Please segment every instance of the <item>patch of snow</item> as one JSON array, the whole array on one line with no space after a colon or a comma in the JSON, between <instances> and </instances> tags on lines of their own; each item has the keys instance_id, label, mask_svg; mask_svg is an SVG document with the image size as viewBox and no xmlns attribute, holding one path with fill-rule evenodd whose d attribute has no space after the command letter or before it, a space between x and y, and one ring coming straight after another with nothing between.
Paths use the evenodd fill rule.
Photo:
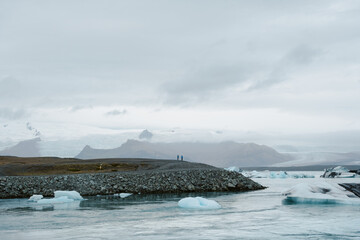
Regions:
<instances>
[{"instance_id":1,"label":"patch of snow","mask_svg":"<svg viewBox=\"0 0 360 240\"><path fill-rule=\"evenodd\" d=\"M221 205L215 201L214 200L210 200L200 197L194 197L196 198L190 197L189 197L181 199L178 203L178 206L182 208L191 209L220 209L221 207Z\"/></svg>"},{"instance_id":2,"label":"patch of snow","mask_svg":"<svg viewBox=\"0 0 360 240\"><path fill-rule=\"evenodd\" d=\"M38 201L42 199L43 199L43 195L33 195L27 200L30 201L37 202Z\"/></svg>"},{"instance_id":3,"label":"patch of snow","mask_svg":"<svg viewBox=\"0 0 360 240\"><path fill-rule=\"evenodd\" d=\"M325 182L316 182L311 184L309 183L301 183L282 193L286 197L285 201L290 203L309 204L349 204L360 205L360 199L356 197L353 193L349 192L337 185L333 185L329 183Z\"/></svg>"}]
</instances>

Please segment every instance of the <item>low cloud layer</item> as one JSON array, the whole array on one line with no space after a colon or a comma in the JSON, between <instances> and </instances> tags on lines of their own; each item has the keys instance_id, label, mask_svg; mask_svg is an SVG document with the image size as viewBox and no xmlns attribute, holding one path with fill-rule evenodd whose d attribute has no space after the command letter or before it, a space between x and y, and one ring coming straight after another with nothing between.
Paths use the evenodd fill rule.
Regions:
<instances>
[{"instance_id":1,"label":"low cloud layer","mask_svg":"<svg viewBox=\"0 0 360 240\"><path fill-rule=\"evenodd\" d=\"M114 1L38 1L29 2L5 1L0 2L0 118L13 120L31 116L40 111L55 112L59 109L66 109L74 114L92 111L107 116L132 115L121 107L152 111L161 108L163 113L178 108L186 112L199 111L206 112L226 110L231 112L267 109L287 115L310 117L321 119L341 117L347 128L360 126L360 111L353 111L360 108L360 66L360 3L356 1L204 1ZM143 120L146 127L161 126L161 115L153 116L151 124L146 117L148 113L144 112ZM280 128L277 119L269 117L263 121L272 121L274 127ZM98 110L104 106L114 109L102 113ZM302 117L294 117L293 128ZM46 113L41 119L47 122ZM77 122L82 116L77 114ZM308 126L315 131L316 127Z\"/></svg>"}]
</instances>

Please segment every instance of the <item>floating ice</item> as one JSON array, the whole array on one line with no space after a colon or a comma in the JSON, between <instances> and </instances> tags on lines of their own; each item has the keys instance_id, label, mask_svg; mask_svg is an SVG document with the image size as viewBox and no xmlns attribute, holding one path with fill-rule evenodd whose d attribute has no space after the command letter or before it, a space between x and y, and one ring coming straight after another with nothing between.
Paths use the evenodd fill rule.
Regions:
<instances>
[{"instance_id":1,"label":"floating ice","mask_svg":"<svg viewBox=\"0 0 360 240\"><path fill-rule=\"evenodd\" d=\"M114 194L114 196L118 196L122 198L125 198L133 194L131 193L116 193L118 194Z\"/></svg>"},{"instance_id":2,"label":"floating ice","mask_svg":"<svg viewBox=\"0 0 360 240\"><path fill-rule=\"evenodd\" d=\"M289 175L292 177L290 178L316 178L314 177L316 176L307 174L301 173L293 173Z\"/></svg>"},{"instance_id":3,"label":"floating ice","mask_svg":"<svg viewBox=\"0 0 360 240\"><path fill-rule=\"evenodd\" d=\"M296 178L314 178L315 176L302 173L289 173L284 171L272 172L271 172L267 170L258 172L258 171L255 170L253 171L242 172L242 173L245 177L254 178L268 178L277 179Z\"/></svg>"},{"instance_id":4,"label":"floating ice","mask_svg":"<svg viewBox=\"0 0 360 240\"><path fill-rule=\"evenodd\" d=\"M69 199L78 200L83 200L82 196L76 191L56 191L54 192L55 198L57 198L65 196L69 198Z\"/></svg>"},{"instance_id":5,"label":"floating ice","mask_svg":"<svg viewBox=\"0 0 360 240\"><path fill-rule=\"evenodd\" d=\"M36 202L42 199L43 197L43 195L33 195L27 200L30 201Z\"/></svg>"},{"instance_id":6,"label":"floating ice","mask_svg":"<svg viewBox=\"0 0 360 240\"><path fill-rule=\"evenodd\" d=\"M60 196L62 197L47 199L42 199L37 201L38 204L52 204L63 203L67 203L74 202L74 199L71 199L66 196Z\"/></svg>"},{"instance_id":7,"label":"floating ice","mask_svg":"<svg viewBox=\"0 0 360 240\"><path fill-rule=\"evenodd\" d=\"M353 204L360 205L360 199L356 197L353 193L347 191L337 185L333 185L326 182L317 182L312 184L306 183L301 183L293 187L287 191L282 194L286 196L286 202L292 203L313 204Z\"/></svg>"},{"instance_id":8,"label":"floating ice","mask_svg":"<svg viewBox=\"0 0 360 240\"><path fill-rule=\"evenodd\" d=\"M54 198L46 199L42 199L42 195L36 195L32 196L29 200L33 197L34 200L32 201L36 201L39 204L47 204L66 203L73 202L76 200L83 200L82 196L77 192L75 191L55 191L54 193L55 197ZM34 196L41 196L41 198L37 197L36 199Z\"/></svg>"},{"instance_id":9,"label":"floating ice","mask_svg":"<svg viewBox=\"0 0 360 240\"><path fill-rule=\"evenodd\" d=\"M338 166L336 167L325 169L323 175L321 175L321 177L326 178L352 178L356 177L356 174L354 173L349 172L349 169L346 168L341 166Z\"/></svg>"},{"instance_id":10,"label":"floating ice","mask_svg":"<svg viewBox=\"0 0 360 240\"><path fill-rule=\"evenodd\" d=\"M270 172L270 176L268 177L273 178L289 178L290 176L287 172L281 171L279 172Z\"/></svg>"},{"instance_id":11,"label":"floating ice","mask_svg":"<svg viewBox=\"0 0 360 240\"><path fill-rule=\"evenodd\" d=\"M181 199L178 203L178 206L182 208L193 209L217 209L221 208L221 205L215 201L214 200L210 200L200 197L194 197L196 198L190 197L189 197Z\"/></svg>"}]
</instances>

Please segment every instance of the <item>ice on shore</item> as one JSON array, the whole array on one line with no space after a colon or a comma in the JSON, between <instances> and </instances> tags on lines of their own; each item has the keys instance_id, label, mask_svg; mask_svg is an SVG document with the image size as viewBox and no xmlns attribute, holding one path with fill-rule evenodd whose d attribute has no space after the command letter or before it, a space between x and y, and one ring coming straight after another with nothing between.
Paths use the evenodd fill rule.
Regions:
<instances>
[{"instance_id":1,"label":"ice on shore","mask_svg":"<svg viewBox=\"0 0 360 240\"><path fill-rule=\"evenodd\" d=\"M124 198L128 197L132 195L132 193L117 193L119 194L114 194L114 196L118 196L122 198Z\"/></svg>"},{"instance_id":2,"label":"ice on shore","mask_svg":"<svg viewBox=\"0 0 360 240\"><path fill-rule=\"evenodd\" d=\"M221 205L215 201L213 200L206 199L201 197L194 197L196 198L190 197L189 197L181 199L178 203L178 206L182 208L191 209L220 209L221 207Z\"/></svg>"},{"instance_id":3,"label":"ice on shore","mask_svg":"<svg viewBox=\"0 0 360 240\"><path fill-rule=\"evenodd\" d=\"M42 199L43 199L43 195L33 195L27 200L29 201L36 202Z\"/></svg>"},{"instance_id":4,"label":"ice on shore","mask_svg":"<svg viewBox=\"0 0 360 240\"><path fill-rule=\"evenodd\" d=\"M290 189L282 193L286 197L285 201L289 203L310 204L349 204L360 205L360 199L350 192L344 189L339 186L334 184L335 185L325 182L316 182L311 184L309 183L301 183L296 185Z\"/></svg>"}]
</instances>

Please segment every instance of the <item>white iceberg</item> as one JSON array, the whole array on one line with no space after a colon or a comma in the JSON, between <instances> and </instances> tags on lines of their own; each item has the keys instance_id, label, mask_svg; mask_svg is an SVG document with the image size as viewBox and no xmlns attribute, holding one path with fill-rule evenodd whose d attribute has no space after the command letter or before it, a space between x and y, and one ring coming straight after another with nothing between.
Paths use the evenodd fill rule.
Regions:
<instances>
[{"instance_id":1,"label":"white iceberg","mask_svg":"<svg viewBox=\"0 0 360 240\"><path fill-rule=\"evenodd\" d=\"M50 204L67 203L74 202L74 199L71 199L66 196L62 196L62 197L47 199L42 199L37 201L38 204Z\"/></svg>"},{"instance_id":2,"label":"white iceberg","mask_svg":"<svg viewBox=\"0 0 360 240\"><path fill-rule=\"evenodd\" d=\"M42 199L43 197L43 195L33 195L27 200L30 201L36 202Z\"/></svg>"},{"instance_id":3,"label":"white iceberg","mask_svg":"<svg viewBox=\"0 0 360 240\"><path fill-rule=\"evenodd\" d=\"M83 200L82 196L76 191L56 191L54 192L55 198L57 198L65 196L69 198L69 199L78 200Z\"/></svg>"},{"instance_id":4,"label":"white iceberg","mask_svg":"<svg viewBox=\"0 0 360 240\"><path fill-rule=\"evenodd\" d=\"M120 196L118 197L124 198L128 197L132 195L132 193L116 193L118 194L114 194L114 196Z\"/></svg>"},{"instance_id":5,"label":"white iceberg","mask_svg":"<svg viewBox=\"0 0 360 240\"><path fill-rule=\"evenodd\" d=\"M353 193L349 192L337 185L333 185L326 182L317 182L312 184L308 183L301 183L282 193L286 196L286 201L291 203L312 204L351 204L360 205L360 199L356 197Z\"/></svg>"},{"instance_id":6,"label":"white iceberg","mask_svg":"<svg viewBox=\"0 0 360 240\"><path fill-rule=\"evenodd\" d=\"M272 172L268 170L262 171L258 171L254 170L252 171L242 172L242 173L245 177L254 178L266 178L277 179L296 178L314 178L315 176L307 174L301 173L290 173L283 171L272 171Z\"/></svg>"},{"instance_id":7,"label":"white iceberg","mask_svg":"<svg viewBox=\"0 0 360 240\"><path fill-rule=\"evenodd\" d=\"M313 175L301 173L294 173L290 174L290 177L293 178L315 178L315 176Z\"/></svg>"},{"instance_id":8,"label":"white iceberg","mask_svg":"<svg viewBox=\"0 0 360 240\"><path fill-rule=\"evenodd\" d=\"M55 191L54 193L55 197L53 198L47 199L43 199L41 198L35 201L39 204L51 204L64 203L68 203L73 202L76 200L83 200L82 196L77 192L75 191ZM39 196L38 194L37 196ZM42 196L41 194L40 196Z\"/></svg>"},{"instance_id":9,"label":"white iceberg","mask_svg":"<svg viewBox=\"0 0 360 240\"><path fill-rule=\"evenodd\" d=\"M338 166L336 167L325 169L323 175L321 175L321 177L326 178L354 178L356 177L356 173L352 173L348 171L350 170L346 168L341 166Z\"/></svg>"},{"instance_id":10,"label":"white iceberg","mask_svg":"<svg viewBox=\"0 0 360 240\"><path fill-rule=\"evenodd\" d=\"M280 178L284 179L285 178L289 178L290 176L287 172L281 171L277 172L270 172L269 178Z\"/></svg>"},{"instance_id":11,"label":"white iceberg","mask_svg":"<svg viewBox=\"0 0 360 240\"><path fill-rule=\"evenodd\" d=\"M196 198L190 197L189 197L181 199L178 203L178 206L182 208L191 209L220 209L221 207L221 205L215 201L214 200L210 200L200 197L194 197Z\"/></svg>"}]
</instances>

